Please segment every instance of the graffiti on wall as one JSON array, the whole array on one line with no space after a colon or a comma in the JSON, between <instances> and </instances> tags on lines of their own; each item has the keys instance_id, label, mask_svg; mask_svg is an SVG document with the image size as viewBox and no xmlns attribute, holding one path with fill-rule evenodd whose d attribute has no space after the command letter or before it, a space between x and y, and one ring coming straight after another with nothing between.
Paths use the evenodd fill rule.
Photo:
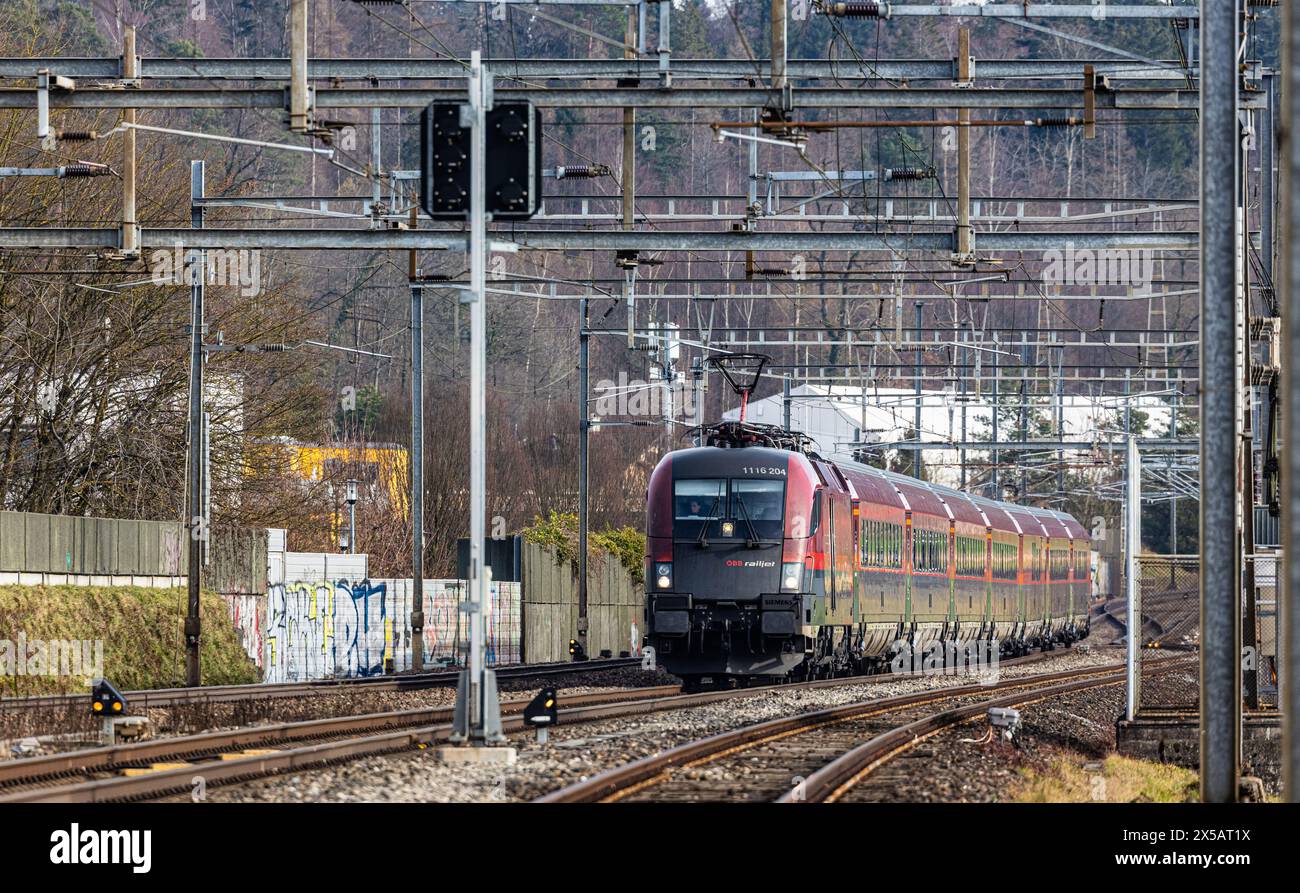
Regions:
<instances>
[{"instance_id":1,"label":"graffiti on wall","mask_svg":"<svg viewBox=\"0 0 1300 893\"><path fill-rule=\"evenodd\" d=\"M412 663L409 618L413 603L411 580L337 580L273 584L268 587L264 615L259 615L254 596L231 596L227 599L231 616L249 654L262 668L264 682L281 682L336 677L367 676L410 669ZM462 663L468 632L467 616L459 609L466 595L462 581L425 581L425 624L423 632L425 662L427 666ZM492 583L486 623L488 665L520 661L519 584Z\"/></svg>"},{"instance_id":2,"label":"graffiti on wall","mask_svg":"<svg viewBox=\"0 0 1300 893\"><path fill-rule=\"evenodd\" d=\"M339 676L366 676L384 673L386 662L392 659L392 631L385 586L367 581L352 582L341 580L330 582L297 582L271 585L268 589L265 628L263 632L264 681L293 681Z\"/></svg>"},{"instance_id":3,"label":"graffiti on wall","mask_svg":"<svg viewBox=\"0 0 1300 893\"><path fill-rule=\"evenodd\" d=\"M463 581L431 581L425 585L425 623L423 632L427 661L447 663L456 662L467 648L468 620L461 607L467 598L467 584ZM521 662L521 615L519 583L491 582L489 586L489 601L485 619L485 640L486 662L488 666ZM410 581L393 581L410 589Z\"/></svg>"},{"instance_id":4,"label":"graffiti on wall","mask_svg":"<svg viewBox=\"0 0 1300 893\"><path fill-rule=\"evenodd\" d=\"M260 669L263 665L263 641L262 636L263 620L260 610L262 600L258 595L222 595L232 622L248 655Z\"/></svg>"}]
</instances>

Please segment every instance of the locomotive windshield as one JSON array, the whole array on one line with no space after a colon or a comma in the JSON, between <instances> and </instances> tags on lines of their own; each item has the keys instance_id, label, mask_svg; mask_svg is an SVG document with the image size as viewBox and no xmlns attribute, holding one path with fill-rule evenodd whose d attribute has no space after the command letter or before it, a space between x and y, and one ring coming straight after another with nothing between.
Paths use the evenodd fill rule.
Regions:
<instances>
[{"instance_id":1,"label":"locomotive windshield","mask_svg":"<svg viewBox=\"0 0 1300 893\"><path fill-rule=\"evenodd\" d=\"M780 540L783 534L784 486L783 481L742 479L686 479L674 481L674 535L676 539L696 538L726 540Z\"/></svg>"}]
</instances>

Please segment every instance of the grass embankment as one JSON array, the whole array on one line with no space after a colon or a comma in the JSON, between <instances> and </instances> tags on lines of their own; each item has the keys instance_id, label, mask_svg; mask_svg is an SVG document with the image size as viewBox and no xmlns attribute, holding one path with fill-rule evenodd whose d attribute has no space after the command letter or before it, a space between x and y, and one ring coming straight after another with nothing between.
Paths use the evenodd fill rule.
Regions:
<instances>
[{"instance_id":1,"label":"grass embankment","mask_svg":"<svg viewBox=\"0 0 1300 893\"><path fill-rule=\"evenodd\" d=\"M183 626L187 599L186 590L133 587L0 586L0 695L11 696L87 691L89 677L45 673L39 660L34 668L30 663L37 647L50 654L56 642L66 657L65 642L87 642L80 654L94 656L96 642L102 642L103 675L123 690L168 687L183 684L185 669ZM202 680L205 685L259 682L259 673L240 644L225 606L217 594L202 594ZM18 673L18 646L25 646L28 666ZM84 660L79 668L88 673L93 669Z\"/></svg>"},{"instance_id":2,"label":"grass embankment","mask_svg":"<svg viewBox=\"0 0 1300 893\"><path fill-rule=\"evenodd\" d=\"M1196 773L1182 767L1144 761L1112 754L1100 762L1083 763L1060 759L1051 763L1046 770L1022 769L1022 781L1013 792L1012 799L1017 802L1060 803L1068 802L1155 803L1195 802L1198 798L1198 777Z\"/></svg>"}]
</instances>

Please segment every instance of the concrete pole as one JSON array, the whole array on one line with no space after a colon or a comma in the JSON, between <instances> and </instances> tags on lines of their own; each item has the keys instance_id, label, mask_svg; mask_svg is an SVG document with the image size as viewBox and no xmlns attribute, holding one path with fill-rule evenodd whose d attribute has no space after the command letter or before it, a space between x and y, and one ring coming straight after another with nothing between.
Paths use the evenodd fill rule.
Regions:
<instances>
[{"instance_id":1,"label":"concrete pole","mask_svg":"<svg viewBox=\"0 0 1300 893\"><path fill-rule=\"evenodd\" d=\"M348 554L356 554L355 541L355 500L349 500L349 531Z\"/></svg>"},{"instance_id":2,"label":"concrete pole","mask_svg":"<svg viewBox=\"0 0 1300 893\"><path fill-rule=\"evenodd\" d=\"M1019 425L1018 440L1023 444L1029 440L1028 397L1028 369L1030 362L1030 348L1028 344L1028 333L1022 333L1022 342L1026 343L1021 349ZM1023 501L1027 494L1027 470L1024 453L1019 453L1017 463L1019 467L1018 498Z\"/></svg>"},{"instance_id":3,"label":"concrete pole","mask_svg":"<svg viewBox=\"0 0 1300 893\"><path fill-rule=\"evenodd\" d=\"M414 282L411 286L411 383L412 427L411 439L412 549L412 610L410 621L412 644L412 668L416 673L423 670L423 614L424 546L423 430L423 288Z\"/></svg>"},{"instance_id":4,"label":"concrete pole","mask_svg":"<svg viewBox=\"0 0 1300 893\"><path fill-rule=\"evenodd\" d=\"M693 423L698 430L695 439L695 446L699 447L704 445L705 437L702 427L704 423L704 411L705 377L707 373L707 367L703 362L704 358L700 356L701 365L698 370L693 371L694 378L693 385L694 390Z\"/></svg>"},{"instance_id":5,"label":"concrete pole","mask_svg":"<svg viewBox=\"0 0 1300 893\"><path fill-rule=\"evenodd\" d=\"M461 673L451 740L476 746L504 741L494 673L485 667L485 633L490 573L485 556L486 512L486 278L487 221L486 200L486 116L490 110L491 76L482 66L480 51L472 52L468 85L469 103L461 119L470 121L471 204L469 249L471 318L470 377L470 534L469 589L466 607L470 623L470 647L466 669Z\"/></svg>"},{"instance_id":6,"label":"concrete pole","mask_svg":"<svg viewBox=\"0 0 1300 893\"><path fill-rule=\"evenodd\" d=\"M1241 415L1238 472L1239 513L1241 536L1241 589L1244 595L1241 605L1241 646L1237 652L1258 655L1256 629L1256 596L1254 562L1254 466L1254 454L1252 380L1252 343L1249 322L1250 266L1245 260L1249 235L1249 150L1245 140L1241 140L1238 188L1238 219L1239 285L1237 293L1237 329L1240 346L1238 375L1241 382ZM1258 709L1258 678L1255 669L1241 675L1244 709Z\"/></svg>"},{"instance_id":7,"label":"concrete pole","mask_svg":"<svg viewBox=\"0 0 1300 893\"><path fill-rule=\"evenodd\" d=\"M624 107L623 112L622 187L623 229L632 231L635 222L636 142L636 112L634 107ZM634 6L628 9L625 42L630 45L636 41L637 33L637 15ZM633 49L626 49L623 58L630 60L636 59L637 54Z\"/></svg>"},{"instance_id":8,"label":"concrete pole","mask_svg":"<svg viewBox=\"0 0 1300 893\"><path fill-rule=\"evenodd\" d=\"M995 444L999 441L1000 383L1000 359L999 350L996 344L992 356L992 395L991 432L992 440ZM992 467L991 480L993 488L992 498L1001 499L1001 491L999 481L999 451L995 448L992 452Z\"/></svg>"},{"instance_id":9,"label":"concrete pole","mask_svg":"<svg viewBox=\"0 0 1300 893\"><path fill-rule=\"evenodd\" d=\"M968 404L968 389L966 368L969 358L969 351L966 345L968 338L968 333L962 332L961 337L962 346L960 350L959 369L960 392L961 398L961 423L960 436L962 444L966 443L967 438ZM959 450L960 480L960 489L965 490L967 486L967 456L965 448Z\"/></svg>"},{"instance_id":10,"label":"concrete pole","mask_svg":"<svg viewBox=\"0 0 1300 893\"><path fill-rule=\"evenodd\" d=\"M1280 709L1283 719L1282 762L1285 800L1300 803L1300 539L1294 534L1300 524L1300 487L1295 476L1300 473L1300 379L1296 372L1300 357L1300 313L1294 311L1300 298L1300 267L1291 251L1279 251L1281 303L1285 328L1282 339L1281 440L1284 447L1281 510L1281 569L1279 657L1280 669ZM1290 246L1300 233L1300 141L1294 137L1294 128L1300 120L1300 17L1290 4L1283 7L1282 48L1282 70L1285 81L1280 95L1281 137L1279 168L1281 192L1279 245Z\"/></svg>"},{"instance_id":11,"label":"concrete pole","mask_svg":"<svg viewBox=\"0 0 1300 893\"><path fill-rule=\"evenodd\" d=\"M958 148L957 251L959 260L964 262L972 257L974 249L970 216L971 206L971 147L970 110L963 108L958 110ZM959 82L964 85L971 82L970 30L962 27L959 31L959 41L957 65Z\"/></svg>"},{"instance_id":12,"label":"concrete pole","mask_svg":"<svg viewBox=\"0 0 1300 893\"><path fill-rule=\"evenodd\" d=\"M659 63L660 80L661 86L666 87L670 86L671 23L670 17L673 3L669 2L661 2L657 5L659 38L657 48Z\"/></svg>"},{"instance_id":13,"label":"concrete pole","mask_svg":"<svg viewBox=\"0 0 1300 893\"><path fill-rule=\"evenodd\" d=\"M308 51L308 29L309 11L308 0L291 0L289 37L290 47L290 110L289 121L291 132L306 133L311 126L307 63Z\"/></svg>"},{"instance_id":14,"label":"concrete pole","mask_svg":"<svg viewBox=\"0 0 1300 893\"><path fill-rule=\"evenodd\" d=\"M202 513L203 475L203 438L204 292L204 251L191 250L188 258L191 290L190 365L188 417L189 467L188 471L189 541L187 575L187 615L184 627L186 647L186 685L194 688L200 685L202 545L210 534ZM204 161L191 161L191 227L200 230L204 222L204 207L201 203L205 189L205 174Z\"/></svg>"},{"instance_id":15,"label":"concrete pole","mask_svg":"<svg viewBox=\"0 0 1300 893\"><path fill-rule=\"evenodd\" d=\"M121 246L122 254L127 257L138 257L140 250L140 232L136 209L137 182L136 131L133 126L137 120L136 109L124 109L123 122L127 126L123 132L122 187L122 219ZM139 77L136 49L136 31L133 25L123 30L123 50L122 69L124 79L133 80Z\"/></svg>"},{"instance_id":16,"label":"concrete pole","mask_svg":"<svg viewBox=\"0 0 1300 893\"><path fill-rule=\"evenodd\" d=\"M382 167L382 130L381 109L377 107L371 110L371 164L372 186L372 211L381 202L383 194ZM372 218L371 225L376 226L379 222Z\"/></svg>"},{"instance_id":17,"label":"concrete pole","mask_svg":"<svg viewBox=\"0 0 1300 893\"><path fill-rule=\"evenodd\" d=\"M578 551L578 639L585 651L586 643L588 584L589 473L589 439L591 427L589 393L590 336L589 331L589 300L584 296L580 302L579 372L580 436L579 446L578 515L579 538Z\"/></svg>"},{"instance_id":18,"label":"concrete pole","mask_svg":"<svg viewBox=\"0 0 1300 893\"><path fill-rule=\"evenodd\" d=\"M1064 441L1064 373L1063 368L1064 348L1058 355L1058 372L1056 382L1056 435L1059 441ZM1064 451L1058 451L1056 459L1058 464L1057 477L1057 493L1058 507L1064 508L1065 496L1065 460Z\"/></svg>"},{"instance_id":19,"label":"concrete pole","mask_svg":"<svg viewBox=\"0 0 1300 893\"><path fill-rule=\"evenodd\" d=\"M788 86L787 69L788 36L787 31L787 0L771 0L771 89L778 94ZM777 103L783 107L778 96Z\"/></svg>"},{"instance_id":20,"label":"concrete pole","mask_svg":"<svg viewBox=\"0 0 1300 893\"><path fill-rule=\"evenodd\" d=\"M1234 802L1238 796L1241 696L1240 649L1240 557L1236 525L1236 475L1228 471L1237 467L1238 385L1236 360L1238 261L1237 242L1238 150L1236 34L1237 2L1203 3L1200 108L1200 189L1201 397L1200 514L1201 662L1200 759L1201 797L1204 802Z\"/></svg>"},{"instance_id":21,"label":"concrete pole","mask_svg":"<svg viewBox=\"0 0 1300 893\"><path fill-rule=\"evenodd\" d=\"M1127 437L1127 455L1125 513L1125 575L1127 614L1126 657L1126 720L1134 720L1140 708L1141 695L1142 619L1138 555L1141 549L1141 462L1136 435L1130 432Z\"/></svg>"},{"instance_id":22,"label":"concrete pole","mask_svg":"<svg viewBox=\"0 0 1300 893\"><path fill-rule=\"evenodd\" d=\"M783 426L788 432L791 428L792 392L790 375L787 373L783 378L782 388L783 390Z\"/></svg>"},{"instance_id":23,"label":"concrete pole","mask_svg":"<svg viewBox=\"0 0 1300 893\"><path fill-rule=\"evenodd\" d=\"M471 505L470 596L471 652L469 658L471 705L471 739L483 740L484 700L484 623L488 594L485 550L486 514L486 339L485 288L486 246L485 167L486 117L489 88L479 54L476 50L472 57L469 91L472 120L471 133L471 216L470 224L471 316Z\"/></svg>"},{"instance_id":24,"label":"concrete pole","mask_svg":"<svg viewBox=\"0 0 1300 893\"><path fill-rule=\"evenodd\" d=\"M411 317L410 349L411 357L411 401L412 421L410 458L411 482L412 552L412 611L410 617L410 627L412 647L412 671L422 672L424 665L422 628L424 621L423 605L424 551L423 429L423 288L418 283L419 272L417 251L410 251L408 257L408 278L410 283ZM410 224L412 231L418 227L418 205L413 205L410 211Z\"/></svg>"},{"instance_id":25,"label":"concrete pole","mask_svg":"<svg viewBox=\"0 0 1300 893\"><path fill-rule=\"evenodd\" d=\"M915 332L916 343L914 381L915 402L914 409L914 431L915 445L913 455L913 475L918 479L922 479L923 473L921 442L922 414L922 386L923 370L922 366L923 352L921 344L923 315L923 302L918 301L914 304L916 313Z\"/></svg>"},{"instance_id":26,"label":"concrete pole","mask_svg":"<svg viewBox=\"0 0 1300 893\"><path fill-rule=\"evenodd\" d=\"M1169 525L1169 552L1170 556L1178 554L1177 537L1177 510L1178 502L1176 490L1171 490ZM1176 391L1171 397L1171 409L1169 431L1169 437L1172 441L1177 436L1178 395Z\"/></svg>"},{"instance_id":27,"label":"concrete pole","mask_svg":"<svg viewBox=\"0 0 1300 893\"><path fill-rule=\"evenodd\" d=\"M1267 73L1263 78L1265 104L1260 113L1260 124L1257 137L1259 150L1260 178L1260 207L1261 257L1266 285L1276 287L1274 276L1275 257L1274 253L1275 243L1274 231L1275 191L1274 169L1276 164L1276 132L1274 107L1277 75Z\"/></svg>"},{"instance_id":28,"label":"concrete pole","mask_svg":"<svg viewBox=\"0 0 1300 893\"><path fill-rule=\"evenodd\" d=\"M211 503L211 413L204 410L202 425L202 466L203 496L201 515L202 515L204 529L210 531L212 518ZM210 538L202 542L203 567L207 567L211 563Z\"/></svg>"}]
</instances>

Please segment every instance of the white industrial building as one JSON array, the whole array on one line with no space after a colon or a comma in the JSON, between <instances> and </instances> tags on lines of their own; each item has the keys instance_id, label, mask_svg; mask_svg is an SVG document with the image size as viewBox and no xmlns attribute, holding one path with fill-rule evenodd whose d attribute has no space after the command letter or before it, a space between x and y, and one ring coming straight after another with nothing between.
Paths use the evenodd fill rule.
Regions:
<instances>
[{"instance_id":1,"label":"white industrial building","mask_svg":"<svg viewBox=\"0 0 1300 893\"><path fill-rule=\"evenodd\" d=\"M804 385L791 388L791 427L810 436L819 452L826 457L851 460L855 443L887 443L909 439L915 423L916 393L910 388ZM920 440L937 444L989 439L991 403L987 396L962 400L951 390L922 390ZM1122 419L1124 400L1118 397L1097 398L1077 395L1062 398L1063 439L1080 441L1080 449L1088 449L1093 442L1114 438L1114 423ZM1164 437L1168 434L1169 414L1168 398L1160 395L1136 395L1132 405L1149 415L1144 437ZM783 425L784 397L781 393L749 402L746 419L759 424ZM959 482L955 464L940 468L942 463L953 463L955 458L950 451L925 450L922 458L937 480L955 485ZM1035 406L1035 410L1056 417L1055 404ZM738 420L738 408L723 413L725 420ZM1009 439L1010 432L1002 431L1001 439ZM1004 401L1015 397L1004 394Z\"/></svg>"}]
</instances>

